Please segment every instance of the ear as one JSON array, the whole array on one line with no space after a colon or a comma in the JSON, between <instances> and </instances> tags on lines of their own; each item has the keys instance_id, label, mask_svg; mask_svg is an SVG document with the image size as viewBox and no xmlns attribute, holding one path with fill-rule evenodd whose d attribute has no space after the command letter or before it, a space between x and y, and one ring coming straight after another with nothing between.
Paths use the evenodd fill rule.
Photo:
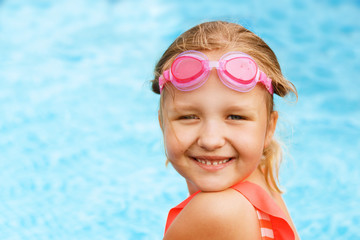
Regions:
<instances>
[{"instance_id":1,"label":"ear","mask_svg":"<svg viewBox=\"0 0 360 240\"><path fill-rule=\"evenodd\" d=\"M277 111L273 111L270 115L269 121L268 123L264 146L265 148L268 147L271 142L272 139L275 132L276 127L278 118L278 113Z\"/></svg>"},{"instance_id":2,"label":"ear","mask_svg":"<svg viewBox=\"0 0 360 240\"><path fill-rule=\"evenodd\" d=\"M158 114L158 119L161 130L163 131L163 123L161 113L159 109Z\"/></svg>"}]
</instances>

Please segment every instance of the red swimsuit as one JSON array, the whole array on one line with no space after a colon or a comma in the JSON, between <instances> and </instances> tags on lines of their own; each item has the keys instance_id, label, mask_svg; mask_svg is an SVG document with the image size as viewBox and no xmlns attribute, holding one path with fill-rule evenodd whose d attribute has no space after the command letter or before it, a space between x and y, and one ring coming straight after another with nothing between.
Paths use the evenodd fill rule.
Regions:
<instances>
[{"instance_id":1,"label":"red swimsuit","mask_svg":"<svg viewBox=\"0 0 360 240\"><path fill-rule=\"evenodd\" d=\"M241 194L253 205L256 210L260 225L260 228L262 239L267 240L291 240L295 239L294 233L288 221L286 220L286 216L279 206L275 202L261 187L253 183L247 182L241 182L231 187L232 188L237 191ZM173 208L169 211L167 222L166 221L165 233L173 221L181 211L195 195L201 191L198 191L190 196L185 200L177 206Z\"/></svg>"}]
</instances>

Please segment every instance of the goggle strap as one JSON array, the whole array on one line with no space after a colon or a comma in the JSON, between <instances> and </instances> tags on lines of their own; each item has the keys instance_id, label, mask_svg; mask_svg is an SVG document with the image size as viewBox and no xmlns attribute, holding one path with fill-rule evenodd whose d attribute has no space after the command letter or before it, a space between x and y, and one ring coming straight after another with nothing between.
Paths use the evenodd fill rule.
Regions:
<instances>
[{"instance_id":1,"label":"goggle strap","mask_svg":"<svg viewBox=\"0 0 360 240\"><path fill-rule=\"evenodd\" d=\"M161 93L163 89L166 82L170 81L170 77L169 70L165 70L161 76L159 77L159 81L160 93Z\"/></svg>"},{"instance_id":2,"label":"goggle strap","mask_svg":"<svg viewBox=\"0 0 360 240\"><path fill-rule=\"evenodd\" d=\"M259 82L261 82L272 95L274 91L273 92L273 87L271 83L272 81L265 73L260 70Z\"/></svg>"}]
</instances>

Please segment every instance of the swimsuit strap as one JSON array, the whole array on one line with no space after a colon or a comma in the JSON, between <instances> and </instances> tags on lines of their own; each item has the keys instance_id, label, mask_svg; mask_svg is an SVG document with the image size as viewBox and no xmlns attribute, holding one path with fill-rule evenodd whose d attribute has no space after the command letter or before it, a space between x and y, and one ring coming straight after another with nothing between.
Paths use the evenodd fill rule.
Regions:
<instances>
[{"instance_id":1,"label":"swimsuit strap","mask_svg":"<svg viewBox=\"0 0 360 240\"><path fill-rule=\"evenodd\" d=\"M232 188L242 194L259 212L264 213L268 216L270 221L273 232L273 239L280 240L290 240L295 239L294 233L289 223L285 214L282 210L277 204L269 195L266 191L256 184L252 183L245 181L247 182L241 182L231 187ZM265 223L267 227L270 224Z\"/></svg>"},{"instance_id":2,"label":"swimsuit strap","mask_svg":"<svg viewBox=\"0 0 360 240\"><path fill-rule=\"evenodd\" d=\"M257 209L256 210L256 211L259 222L261 233L261 239L264 240L274 240L274 234L271 222L270 217L269 215Z\"/></svg>"}]
</instances>

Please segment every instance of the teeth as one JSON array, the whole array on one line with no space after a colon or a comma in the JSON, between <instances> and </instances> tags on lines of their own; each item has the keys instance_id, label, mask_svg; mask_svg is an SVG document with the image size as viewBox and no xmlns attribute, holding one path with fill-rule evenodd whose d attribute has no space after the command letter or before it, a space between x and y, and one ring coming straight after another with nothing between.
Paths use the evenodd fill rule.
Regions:
<instances>
[{"instance_id":1,"label":"teeth","mask_svg":"<svg viewBox=\"0 0 360 240\"><path fill-rule=\"evenodd\" d=\"M209 166L212 165L216 166L217 165L223 164L231 160L231 158L224 160L217 161L213 161L198 159L195 158L195 160L203 164L205 164Z\"/></svg>"}]
</instances>

